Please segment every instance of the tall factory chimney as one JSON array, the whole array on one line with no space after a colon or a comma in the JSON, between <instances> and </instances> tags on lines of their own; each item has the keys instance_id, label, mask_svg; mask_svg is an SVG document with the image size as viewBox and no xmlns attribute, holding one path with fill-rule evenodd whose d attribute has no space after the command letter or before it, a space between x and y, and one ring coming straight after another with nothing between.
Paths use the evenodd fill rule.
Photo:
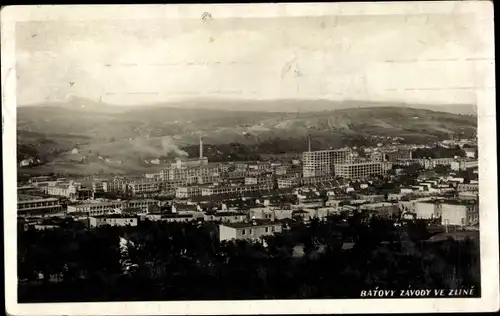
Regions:
<instances>
[{"instance_id":1,"label":"tall factory chimney","mask_svg":"<svg viewBox=\"0 0 500 316\"><path fill-rule=\"evenodd\" d=\"M308 151L311 152L311 137L309 133L308 136Z\"/></svg>"},{"instance_id":2,"label":"tall factory chimney","mask_svg":"<svg viewBox=\"0 0 500 316\"><path fill-rule=\"evenodd\" d=\"M203 136L200 136L199 145L199 158L202 159L203 157Z\"/></svg>"}]
</instances>

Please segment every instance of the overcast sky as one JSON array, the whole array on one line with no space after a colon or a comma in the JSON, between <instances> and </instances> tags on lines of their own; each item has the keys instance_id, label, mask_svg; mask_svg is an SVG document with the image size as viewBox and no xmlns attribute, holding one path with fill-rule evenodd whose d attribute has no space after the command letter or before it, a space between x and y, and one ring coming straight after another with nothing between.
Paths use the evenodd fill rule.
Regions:
<instances>
[{"instance_id":1,"label":"overcast sky","mask_svg":"<svg viewBox=\"0 0 500 316\"><path fill-rule=\"evenodd\" d=\"M473 16L363 16L292 18L187 20L118 20L75 22L19 22L16 29L18 105L59 101L75 96L121 105L171 101L185 98L214 97L272 99L344 99L379 100L431 103L476 103L476 94L484 85L488 62L484 58L493 55L487 43L489 34L482 35Z\"/></svg>"}]
</instances>

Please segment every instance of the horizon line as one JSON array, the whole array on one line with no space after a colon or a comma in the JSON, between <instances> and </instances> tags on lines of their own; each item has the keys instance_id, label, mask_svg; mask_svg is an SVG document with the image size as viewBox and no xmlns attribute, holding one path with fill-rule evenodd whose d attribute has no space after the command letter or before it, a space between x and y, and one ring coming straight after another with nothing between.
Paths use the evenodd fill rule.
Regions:
<instances>
[{"instance_id":1,"label":"horizon line","mask_svg":"<svg viewBox=\"0 0 500 316\"><path fill-rule=\"evenodd\" d=\"M138 103L133 104L105 102L84 97L78 96L71 96L65 100L43 101L24 103L20 103L16 104L16 107L42 106L46 104L62 104L76 100L83 100L97 104L119 107L154 106L199 101L204 101L209 102L213 101L232 102L277 102L282 101L327 102L342 103L357 102L378 103L397 104L413 106L417 105L430 106L451 106L456 105L477 107L477 105L473 103L469 103L465 102L461 103L453 103L431 102L427 103L406 101L392 100L383 101L363 99L339 99L317 98L269 98L265 99L249 98L242 97L238 98L232 97L201 97L183 98L161 101L147 102L142 104Z\"/></svg>"}]
</instances>

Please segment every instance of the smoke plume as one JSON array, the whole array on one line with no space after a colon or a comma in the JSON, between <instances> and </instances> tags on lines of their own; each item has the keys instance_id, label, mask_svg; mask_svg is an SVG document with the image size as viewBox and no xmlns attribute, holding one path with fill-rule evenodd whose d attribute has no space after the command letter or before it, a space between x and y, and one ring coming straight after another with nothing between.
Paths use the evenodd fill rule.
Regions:
<instances>
[{"instance_id":1,"label":"smoke plume","mask_svg":"<svg viewBox=\"0 0 500 316\"><path fill-rule=\"evenodd\" d=\"M169 153L174 153L178 156L188 156L187 152L186 152L182 150L177 146L172 138L168 136L166 136L162 138L162 142L161 142L164 155L166 155Z\"/></svg>"},{"instance_id":2,"label":"smoke plume","mask_svg":"<svg viewBox=\"0 0 500 316\"><path fill-rule=\"evenodd\" d=\"M168 136L164 136L161 140L160 146L155 146L151 145L147 139L134 139L133 146L135 151L148 156L155 156L157 157L166 156L170 154L173 154L177 156L187 156L188 154L177 146L172 138Z\"/></svg>"}]
</instances>

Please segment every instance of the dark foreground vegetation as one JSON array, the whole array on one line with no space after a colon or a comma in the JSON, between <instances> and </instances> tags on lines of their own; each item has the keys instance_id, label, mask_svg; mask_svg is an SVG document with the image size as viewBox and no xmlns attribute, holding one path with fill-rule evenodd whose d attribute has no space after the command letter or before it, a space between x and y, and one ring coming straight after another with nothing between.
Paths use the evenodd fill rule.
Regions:
<instances>
[{"instance_id":1,"label":"dark foreground vegetation","mask_svg":"<svg viewBox=\"0 0 500 316\"><path fill-rule=\"evenodd\" d=\"M480 295L479 241L470 239L459 241L448 239L440 241L428 241L431 235L425 223L417 222L395 227L393 220L374 218L369 219L357 214L349 218L334 216L323 222L315 220L306 225L298 221L289 221L287 231L265 239L266 247L261 242L219 242L217 224L201 223L172 223L142 222L136 227L103 227L91 229L69 222L57 229L41 231L30 229L19 232L18 260L19 302L107 301L127 300L200 300L338 298L359 298L361 290L378 287L384 289L406 289L410 286L414 289L449 289L475 286L475 294ZM127 262L131 268L124 274L123 255L118 245L121 236L135 244L128 246Z\"/></svg>"}]
</instances>

